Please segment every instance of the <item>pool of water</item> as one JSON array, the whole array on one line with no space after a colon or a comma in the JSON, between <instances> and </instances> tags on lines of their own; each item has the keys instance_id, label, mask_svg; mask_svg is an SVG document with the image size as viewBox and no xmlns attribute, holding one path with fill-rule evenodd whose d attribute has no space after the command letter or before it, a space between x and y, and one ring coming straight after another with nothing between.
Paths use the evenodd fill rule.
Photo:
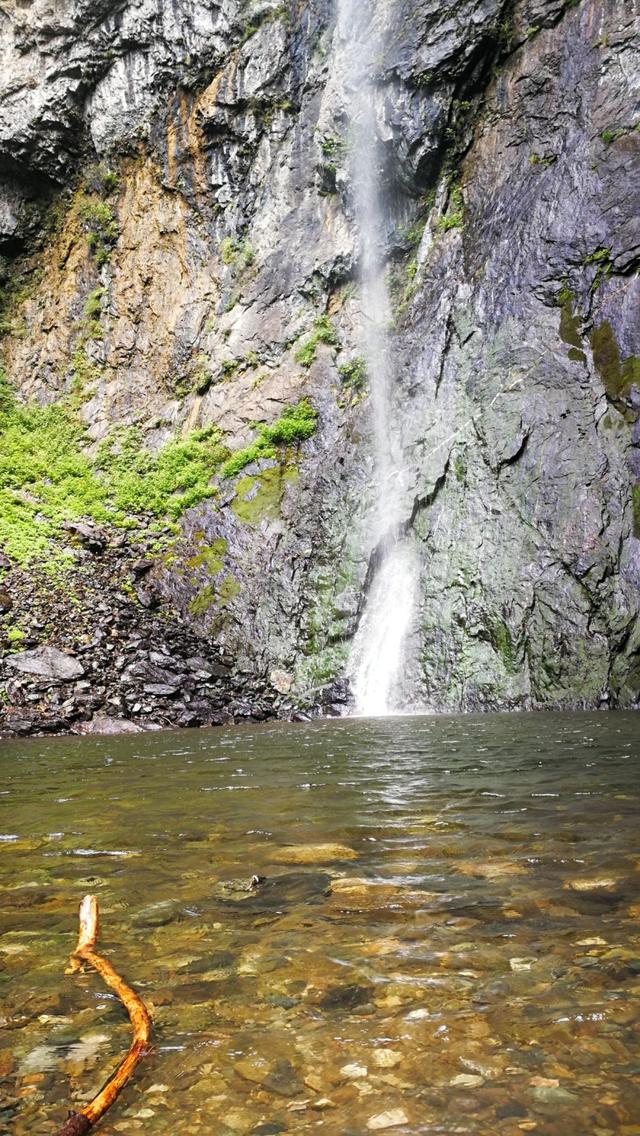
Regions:
<instances>
[{"instance_id":1,"label":"pool of water","mask_svg":"<svg viewBox=\"0 0 640 1136\"><path fill-rule=\"evenodd\" d=\"M636 1136L640 1131L640 1064L638 1057L640 970L639 717L615 713L389 719L3 743L0 762L0 1133L47 1136L98 1089L130 1042L127 1015L94 973L64 975L75 940L78 902L87 891L97 894L101 910L100 948L145 998L154 1019L154 1046L97 1132L115 1133L324 1133L328 1136L365 1136L369 1132Z\"/></svg>"}]
</instances>

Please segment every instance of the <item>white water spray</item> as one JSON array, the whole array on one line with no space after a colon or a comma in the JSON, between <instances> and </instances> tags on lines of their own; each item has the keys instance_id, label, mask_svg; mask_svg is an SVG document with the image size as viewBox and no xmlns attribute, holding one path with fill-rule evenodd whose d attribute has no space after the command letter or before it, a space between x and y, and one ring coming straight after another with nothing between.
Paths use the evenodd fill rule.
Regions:
<instances>
[{"instance_id":1,"label":"white water spray","mask_svg":"<svg viewBox=\"0 0 640 1136\"><path fill-rule=\"evenodd\" d=\"M407 513L407 495L399 431L395 426L392 404L394 370L388 336L391 314L385 269L385 220L376 110L376 94L373 78L376 63L382 52L385 0L339 0L338 34L346 49L345 99L350 126L350 170L354 207L360 242L360 279L362 316L361 339L370 385L374 443L374 484L375 508L369 537L375 565L365 607L354 642L348 670L354 695L356 714L381 716L401 709L403 648L412 618L419 567L416 552L402 525Z\"/></svg>"}]
</instances>

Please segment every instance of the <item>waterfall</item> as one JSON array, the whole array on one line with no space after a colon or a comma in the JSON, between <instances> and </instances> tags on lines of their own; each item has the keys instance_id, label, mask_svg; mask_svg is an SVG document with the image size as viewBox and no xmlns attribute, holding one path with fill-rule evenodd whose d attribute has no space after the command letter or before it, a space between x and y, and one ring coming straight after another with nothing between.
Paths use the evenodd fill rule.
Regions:
<instances>
[{"instance_id":1,"label":"waterfall","mask_svg":"<svg viewBox=\"0 0 640 1136\"><path fill-rule=\"evenodd\" d=\"M383 0L339 0L338 34L345 49L344 95L349 124L350 180L360 247L361 349L366 362L370 392L374 450L373 490L375 499L367 537L371 555L370 583L348 666L357 715L383 715L401 709L403 648L413 615L418 574L418 560L410 537L405 536L403 522L407 514L407 494L400 434L393 412L394 365L389 342L391 311L386 275L386 224L376 109L375 68L383 49Z\"/></svg>"}]
</instances>

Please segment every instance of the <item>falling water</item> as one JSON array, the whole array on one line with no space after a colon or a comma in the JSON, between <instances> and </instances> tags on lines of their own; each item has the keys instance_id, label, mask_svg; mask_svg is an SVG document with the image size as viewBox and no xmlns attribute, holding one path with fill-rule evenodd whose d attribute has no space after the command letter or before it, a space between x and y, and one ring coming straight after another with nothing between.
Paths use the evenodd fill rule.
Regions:
<instances>
[{"instance_id":1,"label":"falling water","mask_svg":"<svg viewBox=\"0 0 640 1136\"><path fill-rule=\"evenodd\" d=\"M403 648L413 613L418 570L416 553L404 531L407 496L399 430L395 428L392 401L394 370L388 335L391 313L385 268L385 220L373 74L383 46L382 2L359 0L339 0L338 33L346 49L345 99L350 126L350 171L355 213L360 242L361 340L370 384L374 445L374 489L375 507L369 534L374 570L363 613L353 645L349 669L357 714L380 715L399 711L401 703L400 675L403 659Z\"/></svg>"}]
</instances>

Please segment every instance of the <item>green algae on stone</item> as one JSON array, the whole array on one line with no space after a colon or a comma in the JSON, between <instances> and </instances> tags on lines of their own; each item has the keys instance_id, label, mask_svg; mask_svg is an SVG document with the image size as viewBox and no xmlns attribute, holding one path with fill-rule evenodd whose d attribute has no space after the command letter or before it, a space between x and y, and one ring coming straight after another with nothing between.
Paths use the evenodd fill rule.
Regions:
<instances>
[{"instance_id":1,"label":"green algae on stone","mask_svg":"<svg viewBox=\"0 0 640 1136\"><path fill-rule=\"evenodd\" d=\"M189 603L189 613L195 617L221 614L228 605L241 591L241 584L228 572L219 580L206 584Z\"/></svg>"},{"instance_id":2,"label":"green algae on stone","mask_svg":"<svg viewBox=\"0 0 640 1136\"><path fill-rule=\"evenodd\" d=\"M311 437L316 432L318 415L315 409L307 399L302 399L298 404L286 407L279 418L269 425L259 424L257 438L247 446L233 453L224 463L219 473L223 479L234 476L251 463L261 458L276 458L276 446L289 446L303 441Z\"/></svg>"},{"instance_id":3,"label":"green algae on stone","mask_svg":"<svg viewBox=\"0 0 640 1136\"><path fill-rule=\"evenodd\" d=\"M561 309L559 333L561 338L566 344L575 349L581 349L583 345L579 330L580 324L580 319L578 315L573 313L573 295L564 288L558 297L562 305Z\"/></svg>"},{"instance_id":4,"label":"green algae on stone","mask_svg":"<svg viewBox=\"0 0 640 1136\"><path fill-rule=\"evenodd\" d=\"M216 575L222 570L224 563L224 559L227 549L227 540L222 537L214 539L209 545L201 546L201 550L197 553L186 562L189 568L205 567L210 575Z\"/></svg>"},{"instance_id":5,"label":"green algae on stone","mask_svg":"<svg viewBox=\"0 0 640 1136\"><path fill-rule=\"evenodd\" d=\"M272 520L280 516L281 505L286 486L294 482L298 476L297 470L290 466L274 465L255 475L246 475L239 480L236 486L236 494L231 504L235 516L244 524L255 525L264 520Z\"/></svg>"},{"instance_id":6,"label":"green algae on stone","mask_svg":"<svg viewBox=\"0 0 640 1136\"><path fill-rule=\"evenodd\" d=\"M47 406L19 404L5 378L0 380L0 542L6 553L23 566L36 560L60 563L69 559L64 523L84 519L125 528L148 522L149 517L177 519L185 510L216 493L211 480L227 454L218 431L213 428L193 432L185 438L170 440L156 455L145 449L140 432L134 428L114 430L100 445L95 457L89 456L87 429L77 412L82 390L73 390L67 398Z\"/></svg>"},{"instance_id":7,"label":"green algae on stone","mask_svg":"<svg viewBox=\"0 0 640 1136\"><path fill-rule=\"evenodd\" d=\"M632 493L633 525L633 534L636 539L640 539L640 481L633 486Z\"/></svg>"},{"instance_id":8,"label":"green algae on stone","mask_svg":"<svg viewBox=\"0 0 640 1136\"><path fill-rule=\"evenodd\" d=\"M605 321L592 331L589 337L595 366L602 379L608 397L613 401L624 399L628 395L633 384L640 385L640 356L630 356L622 361L610 321Z\"/></svg>"},{"instance_id":9,"label":"green algae on stone","mask_svg":"<svg viewBox=\"0 0 640 1136\"><path fill-rule=\"evenodd\" d=\"M502 660L507 671L512 673L517 670L514 655L514 647L511 633L509 628L504 621L497 621L491 628L489 633L491 643L495 650Z\"/></svg>"}]
</instances>

